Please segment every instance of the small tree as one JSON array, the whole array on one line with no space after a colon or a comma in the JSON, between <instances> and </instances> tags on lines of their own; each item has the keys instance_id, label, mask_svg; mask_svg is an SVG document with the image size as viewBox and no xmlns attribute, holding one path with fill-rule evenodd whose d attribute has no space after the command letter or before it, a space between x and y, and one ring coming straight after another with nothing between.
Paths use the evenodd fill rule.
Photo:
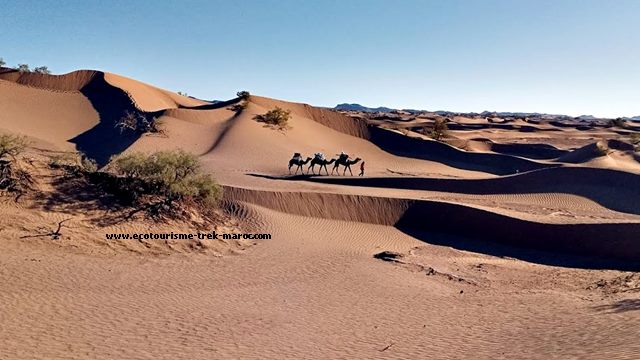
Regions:
<instances>
[{"instance_id":1,"label":"small tree","mask_svg":"<svg viewBox=\"0 0 640 360\"><path fill-rule=\"evenodd\" d=\"M41 74L49 74L51 73L47 66L41 66L33 69L33 72Z\"/></svg>"},{"instance_id":2,"label":"small tree","mask_svg":"<svg viewBox=\"0 0 640 360\"><path fill-rule=\"evenodd\" d=\"M250 96L250 93L247 91L238 91L236 94L238 98L245 100L248 100Z\"/></svg>"},{"instance_id":3,"label":"small tree","mask_svg":"<svg viewBox=\"0 0 640 360\"><path fill-rule=\"evenodd\" d=\"M291 117L291 110L285 110L279 107L275 107L275 108L262 115L256 115L255 119L260 122L263 122L270 126L273 126L280 130L285 130L288 126L288 122Z\"/></svg>"},{"instance_id":4,"label":"small tree","mask_svg":"<svg viewBox=\"0 0 640 360\"><path fill-rule=\"evenodd\" d=\"M221 199L222 189L211 176L202 172L198 158L194 155L181 150L174 151L162 151L149 155L136 153L121 155L113 159L111 167L118 175L124 176L126 181L122 184L122 189L134 202L140 205L146 205L152 214L156 214L165 209L175 210L178 204L182 202L192 202L204 206L211 206Z\"/></svg>"},{"instance_id":5,"label":"small tree","mask_svg":"<svg viewBox=\"0 0 640 360\"><path fill-rule=\"evenodd\" d=\"M436 119L431 130L430 135L433 139L439 141L446 136L448 131L448 127L445 120L443 119Z\"/></svg>"}]
</instances>

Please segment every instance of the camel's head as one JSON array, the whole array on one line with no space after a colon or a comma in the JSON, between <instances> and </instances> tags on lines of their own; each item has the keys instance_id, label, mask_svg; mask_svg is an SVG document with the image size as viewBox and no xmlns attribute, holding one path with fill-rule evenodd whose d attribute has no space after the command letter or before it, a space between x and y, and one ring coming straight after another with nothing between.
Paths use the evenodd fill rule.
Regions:
<instances>
[{"instance_id":1,"label":"camel's head","mask_svg":"<svg viewBox=\"0 0 640 360\"><path fill-rule=\"evenodd\" d=\"M354 163L356 163L362 160L361 158L357 157L354 161Z\"/></svg>"}]
</instances>

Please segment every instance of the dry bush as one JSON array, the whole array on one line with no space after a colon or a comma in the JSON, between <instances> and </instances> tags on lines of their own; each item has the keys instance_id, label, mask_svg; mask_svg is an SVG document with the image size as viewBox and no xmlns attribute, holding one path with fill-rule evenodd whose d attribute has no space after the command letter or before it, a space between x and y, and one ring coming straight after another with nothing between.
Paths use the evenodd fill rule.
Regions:
<instances>
[{"instance_id":1,"label":"dry bush","mask_svg":"<svg viewBox=\"0 0 640 360\"><path fill-rule=\"evenodd\" d=\"M119 177L115 191L124 199L134 205L148 210L151 215L157 215L163 212L174 212L185 204L195 204L202 208L214 206L221 199L222 189L211 176L202 172L198 158L194 155L181 150L174 151L161 151L149 155L140 153L125 154L113 158L109 167L112 172Z\"/></svg>"},{"instance_id":2,"label":"dry bush","mask_svg":"<svg viewBox=\"0 0 640 360\"><path fill-rule=\"evenodd\" d=\"M126 111L122 118L116 122L115 127L119 129L121 133L128 131L140 134L149 133L157 133L162 134L165 132L161 128L162 122L155 117L151 117L147 114L137 111Z\"/></svg>"},{"instance_id":3,"label":"dry bush","mask_svg":"<svg viewBox=\"0 0 640 360\"><path fill-rule=\"evenodd\" d=\"M280 130L286 130L288 127L288 122L291 117L291 110L285 110L279 107L275 107L275 108L262 115L256 115L255 118L256 121L263 122Z\"/></svg>"},{"instance_id":4,"label":"dry bush","mask_svg":"<svg viewBox=\"0 0 640 360\"><path fill-rule=\"evenodd\" d=\"M28 144L26 137L5 134L0 136L0 190L16 193L18 197L28 191L33 189L33 179L31 175L19 165L18 156L24 152Z\"/></svg>"},{"instance_id":5,"label":"dry bush","mask_svg":"<svg viewBox=\"0 0 640 360\"><path fill-rule=\"evenodd\" d=\"M84 174L89 174L97 172L98 166L95 160L87 157L82 153L65 153L57 155L51 156L49 160L49 165L51 168L62 169L66 171L70 175L76 176Z\"/></svg>"}]
</instances>

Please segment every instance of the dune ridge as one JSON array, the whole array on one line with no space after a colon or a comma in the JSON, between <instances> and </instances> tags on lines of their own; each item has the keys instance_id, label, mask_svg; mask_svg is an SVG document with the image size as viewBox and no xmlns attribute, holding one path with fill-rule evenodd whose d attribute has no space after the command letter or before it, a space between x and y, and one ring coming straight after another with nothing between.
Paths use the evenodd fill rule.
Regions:
<instances>
[{"instance_id":1,"label":"dune ridge","mask_svg":"<svg viewBox=\"0 0 640 360\"><path fill-rule=\"evenodd\" d=\"M586 224L554 224L535 222L511 217L471 206L437 201L312 192L283 192L254 190L225 186L225 201L240 201L291 214L320 218L362 222L396 227L413 234L420 232L441 232L494 241L516 246L596 257L637 261L640 257L640 240L636 237L640 230L640 223Z\"/></svg>"}]
</instances>

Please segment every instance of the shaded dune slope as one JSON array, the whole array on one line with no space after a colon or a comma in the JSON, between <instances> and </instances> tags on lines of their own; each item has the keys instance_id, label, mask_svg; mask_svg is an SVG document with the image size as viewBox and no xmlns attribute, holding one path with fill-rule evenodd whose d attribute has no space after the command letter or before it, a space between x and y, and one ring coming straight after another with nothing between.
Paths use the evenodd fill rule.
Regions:
<instances>
[{"instance_id":1,"label":"shaded dune slope","mask_svg":"<svg viewBox=\"0 0 640 360\"><path fill-rule=\"evenodd\" d=\"M239 201L257 205L286 213L313 217L370 223L392 226L419 238L423 238L421 234L438 232L471 237L475 239L494 241L514 246L572 254L597 257L604 259L635 261L640 258L640 240L637 236L640 231L640 224L634 223L604 224L550 224L523 220L465 205L434 201L323 193L263 191L230 187L225 187L225 199L229 202ZM624 264L639 269L640 264Z\"/></svg>"},{"instance_id":2,"label":"shaded dune slope","mask_svg":"<svg viewBox=\"0 0 640 360\"><path fill-rule=\"evenodd\" d=\"M279 101L282 107L289 109L294 113L313 120L325 126L346 134L368 140L383 150L394 155L437 162L456 168L473 171L480 171L498 175L504 175L544 168L558 165L544 164L513 156L501 154L466 152L441 142L412 138L392 131L368 124L362 119L352 118L337 112L309 106L310 105ZM264 107L270 106L274 100L253 96L251 101Z\"/></svg>"},{"instance_id":3,"label":"shaded dune slope","mask_svg":"<svg viewBox=\"0 0 640 360\"><path fill-rule=\"evenodd\" d=\"M502 194L561 193L579 195L590 199L612 210L640 215L640 176L626 172L606 169L574 167L557 167L509 176L484 179L455 179L433 178L403 177L373 177L365 178L343 177L306 177L307 181L342 185L423 190L479 195Z\"/></svg>"}]
</instances>

